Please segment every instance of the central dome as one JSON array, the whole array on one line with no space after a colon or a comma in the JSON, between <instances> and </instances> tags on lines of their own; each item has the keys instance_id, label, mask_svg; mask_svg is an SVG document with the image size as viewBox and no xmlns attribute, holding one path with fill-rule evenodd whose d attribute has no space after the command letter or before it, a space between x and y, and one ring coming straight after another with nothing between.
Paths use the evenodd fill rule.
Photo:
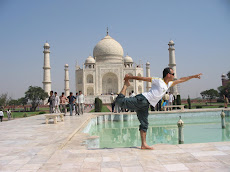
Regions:
<instances>
[{"instance_id":1,"label":"central dome","mask_svg":"<svg viewBox=\"0 0 230 172\"><path fill-rule=\"evenodd\" d=\"M99 62L122 62L123 56L123 49L121 45L118 42L108 35L107 35L100 41L97 44L94 48L93 52L93 56L96 57L96 61Z\"/></svg>"}]
</instances>

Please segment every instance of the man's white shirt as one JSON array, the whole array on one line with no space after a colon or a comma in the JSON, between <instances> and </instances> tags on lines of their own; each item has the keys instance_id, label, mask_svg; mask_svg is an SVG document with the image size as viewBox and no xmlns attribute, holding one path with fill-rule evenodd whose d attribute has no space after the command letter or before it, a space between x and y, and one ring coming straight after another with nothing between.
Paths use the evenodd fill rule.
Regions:
<instances>
[{"instance_id":1,"label":"man's white shirt","mask_svg":"<svg viewBox=\"0 0 230 172\"><path fill-rule=\"evenodd\" d=\"M146 98L152 106L155 106L162 97L164 96L168 89L172 86L173 82L174 81L170 81L167 85L162 78L160 78L152 77L152 84L151 89L147 92L142 93Z\"/></svg>"}]
</instances>

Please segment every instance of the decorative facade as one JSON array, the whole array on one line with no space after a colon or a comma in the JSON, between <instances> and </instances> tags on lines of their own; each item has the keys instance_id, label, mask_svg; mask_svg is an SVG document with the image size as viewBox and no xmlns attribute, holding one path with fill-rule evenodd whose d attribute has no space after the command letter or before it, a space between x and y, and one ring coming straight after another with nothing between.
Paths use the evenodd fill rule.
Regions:
<instances>
[{"instance_id":1,"label":"decorative facade","mask_svg":"<svg viewBox=\"0 0 230 172\"><path fill-rule=\"evenodd\" d=\"M94 96L98 96L103 99L103 103L109 103L108 95L112 93L116 94L122 89L124 81L124 77L126 74L139 76L143 76L143 69L141 65L136 65L131 57L127 55L124 58L124 54L122 46L115 40L109 36L107 31L107 35L103 39L98 42L94 48L93 53L93 57L89 56L85 61L83 68L80 68L77 64L75 71L76 88L76 92L82 91L84 95L85 95L89 102L94 101ZM133 90L137 94L144 92L144 85L143 81L134 80L130 80L131 85L127 90L126 96L129 96L129 93Z\"/></svg>"}]
</instances>

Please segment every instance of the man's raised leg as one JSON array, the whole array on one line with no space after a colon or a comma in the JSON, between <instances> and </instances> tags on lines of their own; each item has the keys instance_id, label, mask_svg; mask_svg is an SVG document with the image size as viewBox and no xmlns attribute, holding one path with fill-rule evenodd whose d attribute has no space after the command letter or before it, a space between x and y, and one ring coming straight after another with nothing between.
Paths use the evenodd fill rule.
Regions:
<instances>
[{"instance_id":1,"label":"man's raised leg","mask_svg":"<svg viewBox=\"0 0 230 172\"><path fill-rule=\"evenodd\" d=\"M125 80L123 87L120 93L121 94L126 95L127 86L128 88L130 85L129 80Z\"/></svg>"}]
</instances>

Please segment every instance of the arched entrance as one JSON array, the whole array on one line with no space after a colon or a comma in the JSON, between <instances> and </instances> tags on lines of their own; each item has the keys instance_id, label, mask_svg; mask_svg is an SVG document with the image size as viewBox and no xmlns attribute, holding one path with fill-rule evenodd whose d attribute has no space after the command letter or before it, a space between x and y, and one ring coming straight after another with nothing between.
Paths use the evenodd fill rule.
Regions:
<instances>
[{"instance_id":1,"label":"arched entrance","mask_svg":"<svg viewBox=\"0 0 230 172\"><path fill-rule=\"evenodd\" d=\"M115 95L118 91L118 80L117 76L113 73L109 72L110 73L107 73L103 76L102 81L102 93L103 95L107 95L113 93L115 93Z\"/></svg>"}]
</instances>

